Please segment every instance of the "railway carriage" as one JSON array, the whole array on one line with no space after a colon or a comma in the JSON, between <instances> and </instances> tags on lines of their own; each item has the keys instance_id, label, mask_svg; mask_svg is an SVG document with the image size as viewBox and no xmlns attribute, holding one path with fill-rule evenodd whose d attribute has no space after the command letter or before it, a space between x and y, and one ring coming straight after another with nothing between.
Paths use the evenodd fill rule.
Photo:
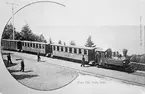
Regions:
<instances>
[{"instance_id":1,"label":"railway carriage","mask_svg":"<svg viewBox=\"0 0 145 94\"><path fill-rule=\"evenodd\" d=\"M52 52L51 51L50 48L51 50L50 45L51 44L47 44L43 42L39 42L27 41L22 41L22 51L26 52L35 53L39 53L45 55L48 53Z\"/></svg>"},{"instance_id":2,"label":"railway carriage","mask_svg":"<svg viewBox=\"0 0 145 94\"><path fill-rule=\"evenodd\" d=\"M85 60L88 64L90 61L93 61L95 57L93 56L95 56L94 53L95 55L94 50L96 48L84 47L72 46L68 46L60 45L52 44L52 55L58 57L60 57L68 59L79 60L79 61L82 60L82 55L84 55Z\"/></svg>"},{"instance_id":3,"label":"railway carriage","mask_svg":"<svg viewBox=\"0 0 145 94\"><path fill-rule=\"evenodd\" d=\"M1 45L3 49L9 50L13 50L18 51L21 49L21 44L20 40L12 40L6 39L2 39L1 41Z\"/></svg>"}]
</instances>

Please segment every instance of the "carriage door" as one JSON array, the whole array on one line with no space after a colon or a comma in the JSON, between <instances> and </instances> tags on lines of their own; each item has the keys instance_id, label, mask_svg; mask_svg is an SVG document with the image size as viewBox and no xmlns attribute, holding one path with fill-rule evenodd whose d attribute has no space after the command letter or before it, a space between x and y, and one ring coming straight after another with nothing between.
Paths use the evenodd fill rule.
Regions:
<instances>
[{"instance_id":1,"label":"carriage door","mask_svg":"<svg viewBox=\"0 0 145 94\"><path fill-rule=\"evenodd\" d=\"M17 44L17 48L20 52L22 48L22 42L18 41Z\"/></svg>"},{"instance_id":2,"label":"carriage door","mask_svg":"<svg viewBox=\"0 0 145 94\"><path fill-rule=\"evenodd\" d=\"M52 46L50 44L46 44L45 47L45 54L52 53Z\"/></svg>"},{"instance_id":3,"label":"carriage door","mask_svg":"<svg viewBox=\"0 0 145 94\"><path fill-rule=\"evenodd\" d=\"M95 59L95 54L94 50L88 50L88 61L94 61Z\"/></svg>"}]
</instances>

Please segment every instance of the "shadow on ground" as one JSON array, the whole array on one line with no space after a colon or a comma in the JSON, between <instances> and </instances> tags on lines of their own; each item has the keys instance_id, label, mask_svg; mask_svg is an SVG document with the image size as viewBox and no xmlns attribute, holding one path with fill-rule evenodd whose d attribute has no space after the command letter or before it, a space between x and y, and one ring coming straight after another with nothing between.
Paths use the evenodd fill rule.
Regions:
<instances>
[{"instance_id":1,"label":"shadow on ground","mask_svg":"<svg viewBox=\"0 0 145 94\"><path fill-rule=\"evenodd\" d=\"M28 70L23 72L27 73L30 72L35 72L32 70Z\"/></svg>"},{"instance_id":2,"label":"shadow on ground","mask_svg":"<svg viewBox=\"0 0 145 94\"><path fill-rule=\"evenodd\" d=\"M16 72L20 72L20 70L12 70L8 69L9 72L12 73Z\"/></svg>"},{"instance_id":3,"label":"shadow on ground","mask_svg":"<svg viewBox=\"0 0 145 94\"><path fill-rule=\"evenodd\" d=\"M37 75L24 74L19 74L21 75L12 74L13 77L17 80L21 80L26 78L30 79L31 78L39 76Z\"/></svg>"},{"instance_id":4,"label":"shadow on ground","mask_svg":"<svg viewBox=\"0 0 145 94\"><path fill-rule=\"evenodd\" d=\"M42 60L39 62L47 62L43 60Z\"/></svg>"},{"instance_id":5,"label":"shadow on ground","mask_svg":"<svg viewBox=\"0 0 145 94\"><path fill-rule=\"evenodd\" d=\"M21 71L19 70L12 70L8 69L10 73L19 72ZM26 70L28 71L24 71L24 73L35 72L32 70Z\"/></svg>"},{"instance_id":6,"label":"shadow on ground","mask_svg":"<svg viewBox=\"0 0 145 94\"><path fill-rule=\"evenodd\" d=\"M19 63L8 64L8 60L4 59L3 60L6 67L11 67L17 65Z\"/></svg>"},{"instance_id":7,"label":"shadow on ground","mask_svg":"<svg viewBox=\"0 0 145 94\"><path fill-rule=\"evenodd\" d=\"M13 74L16 72L20 72L20 70L12 70L8 69L8 70L13 77L17 80L21 80L26 78L30 78L37 77L39 75L26 74L24 73L33 72L33 70L29 70L22 72L24 74Z\"/></svg>"}]
</instances>

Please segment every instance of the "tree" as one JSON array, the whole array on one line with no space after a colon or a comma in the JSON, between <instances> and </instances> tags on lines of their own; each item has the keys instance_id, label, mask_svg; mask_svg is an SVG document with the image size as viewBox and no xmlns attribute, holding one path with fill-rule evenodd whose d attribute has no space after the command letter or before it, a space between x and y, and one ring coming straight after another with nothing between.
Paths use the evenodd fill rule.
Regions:
<instances>
[{"instance_id":1,"label":"tree","mask_svg":"<svg viewBox=\"0 0 145 94\"><path fill-rule=\"evenodd\" d=\"M51 37L49 39L49 43L52 44L53 43Z\"/></svg>"},{"instance_id":2,"label":"tree","mask_svg":"<svg viewBox=\"0 0 145 94\"><path fill-rule=\"evenodd\" d=\"M28 24L25 25L22 27L22 29L20 33L23 36L23 40L34 41L35 39L32 39L36 37L33 34ZM38 38L38 36L36 36ZM34 37L32 38L32 37Z\"/></svg>"},{"instance_id":3,"label":"tree","mask_svg":"<svg viewBox=\"0 0 145 94\"><path fill-rule=\"evenodd\" d=\"M12 39L13 35L13 25L10 23L9 25L8 23L5 27L2 35L2 39Z\"/></svg>"},{"instance_id":4,"label":"tree","mask_svg":"<svg viewBox=\"0 0 145 94\"><path fill-rule=\"evenodd\" d=\"M123 49L123 56L126 57L127 55L128 50L127 49Z\"/></svg>"},{"instance_id":5,"label":"tree","mask_svg":"<svg viewBox=\"0 0 145 94\"><path fill-rule=\"evenodd\" d=\"M22 40L22 37L20 33L19 32L15 32L15 39L18 40Z\"/></svg>"},{"instance_id":6,"label":"tree","mask_svg":"<svg viewBox=\"0 0 145 94\"><path fill-rule=\"evenodd\" d=\"M28 24L27 24L23 26L21 31L20 34L22 36L22 40L33 41L41 42L45 42L46 43L47 42L43 35L44 34L38 35L33 33Z\"/></svg>"},{"instance_id":7,"label":"tree","mask_svg":"<svg viewBox=\"0 0 145 94\"><path fill-rule=\"evenodd\" d=\"M76 45L74 41L70 41L70 45L76 46L74 45Z\"/></svg>"},{"instance_id":8,"label":"tree","mask_svg":"<svg viewBox=\"0 0 145 94\"><path fill-rule=\"evenodd\" d=\"M132 55L130 59L131 62L136 62L136 55Z\"/></svg>"},{"instance_id":9,"label":"tree","mask_svg":"<svg viewBox=\"0 0 145 94\"><path fill-rule=\"evenodd\" d=\"M85 46L88 47L94 47L95 46L91 39L93 37L89 36L86 42Z\"/></svg>"},{"instance_id":10,"label":"tree","mask_svg":"<svg viewBox=\"0 0 145 94\"><path fill-rule=\"evenodd\" d=\"M58 44L62 44L62 41L60 40L59 39Z\"/></svg>"},{"instance_id":11,"label":"tree","mask_svg":"<svg viewBox=\"0 0 145 94\"><path fill-rule=\"evenodd\" d=\"M140 62L139 60L140 63L145 63L145 56L143 54L140 58Z\"/></svg>"},{"instance_id":12,"label":"tree","mask_svg":"<svg viewBox=\"0 0 145 94\"><path fill-rule=\"evenodd\" d=\"M10 24L7 24L4 29L2 37L2 39L13 39L13 26L10 22ZM22 38L21 34L19 32L18 33L14 27L14 39L19 40L23 39Z\"/></svg>"},{"instance_id":13,"label":"tree","mask_svg":"<svg viewBox=\"0 0 145 94\"><path fill-rule=\"evenodd\" d=\"M32 34L31 37L31 41L39 41L39 36L35 34Z\"/></svg>"},{"instance_id":14,"label":"tree","mask_svg":"<svg viewBox=\"0 0 145 94\"><path fill-rule=\"evenodd\" d=\"M46 39L44 37L42 33L40 36L40 42L43 42L47 43Z\"/></svg>"}]
</instances>

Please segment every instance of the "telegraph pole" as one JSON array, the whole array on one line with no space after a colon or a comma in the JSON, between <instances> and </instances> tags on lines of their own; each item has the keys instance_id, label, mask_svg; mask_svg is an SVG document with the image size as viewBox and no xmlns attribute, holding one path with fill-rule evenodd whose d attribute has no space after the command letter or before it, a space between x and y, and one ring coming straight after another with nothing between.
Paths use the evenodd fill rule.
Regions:
<instances>
[{"instance_id":1,"label":"telegraph pole","mask_svg":"<svg viewBox=\"0 0 145 94\"><path fill-rule=\"evenodd\" d=\"M14 31L15 30L14 25L14 5L18 5L18 4L6 2L6 4L11 4L12 6L12 18L13 30L13 40L15 40L15 36Z\"/></svg>"},{"instance_id":2,"label":"telegraph pole","mask_svg":"<svg viewBox=\"0 0 145 94\"><path fill-rule=\"evenodd\" d=\"M143 40L141 39L141 43L143 41L144 42L143 44L144 44L143 46L144 52L145 53L145 25L142 25L142 16L140 16L140 32L141 34L140 34L140 37L142 38L141 36L143 36ZM142 35L142 33L144 34ZM142 44L142 43L141 44Z\"/></svg>"},{"instance_id":3,"label":"telegraph pole","mask_svg":"<svg viewBox=\"0 0 145 94\"><path fill-rule=\"evenodd\" d=\"M145 52L145 24L144 26L144 54Z\"/></svg>"},{"instance_id":4,"label":"telegraph pole","mask_svg":"<svg viewBox=\"0 0 145 94\"><path fill-rule=\"evenodd\" d=\"M140 16L140 46L142 46L142 16Z\"/></svg>"}]
</instances>

